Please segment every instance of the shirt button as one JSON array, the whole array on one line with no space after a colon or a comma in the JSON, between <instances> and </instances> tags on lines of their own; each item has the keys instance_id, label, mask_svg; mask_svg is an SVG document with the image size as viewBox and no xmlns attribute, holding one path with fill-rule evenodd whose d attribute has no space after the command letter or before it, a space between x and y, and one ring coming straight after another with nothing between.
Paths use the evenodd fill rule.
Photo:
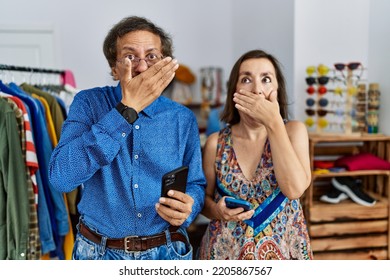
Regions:
<instances>
[{"instance_id":1,"label":"shirt button","mask_svg":"<svg viewBox=\"0 0 390 280\"><path fill-rule=\"evenodd\" d=\"M136 125L135 128L136 129L138 130L140 127L139 125Z\"/></svg>"},{"instance_id":2,"label":"shirt button","mask_svg":"<svg viewBox=\"0 0 390 280\"><path fill-rule=\"evenodd\" d=\"M123 132L122 135L122 137L125 137L126 135L127 134Z\"/></svg>"},{"instance_id":3,"label":"shirt button","mask_svg":"<svg viewBox=\"0 0 390 280\"><path fill-rule=\"evenodd\" d=\"M25 253L21 253L20 256L23 257L25 256Z\"/></svg>"},{"instance_id":4,"label":"shirt button","mask_svg":"<svg viewBox=\"0 0 390 280\"><path fill-rule=\"evenodd\" d=\"M138 159L138 155L135 155L134 158L137 159Z\"/></svg>"},{"instance_id":5,"label":"shirt button","mask_svg":"<svg viewBox=\"0 0 390 280\"><path fill-rule=\"evenodd\" d=\"M137 215L138 218L141 218L142 216L141 212L140 214L139 212Z\"/></svg>"},{"instance_id":6,"label":"shirt button","mask_svg":"<svg viewBox=\"0 0 390 280\"><path fill-rule=\"evenodd\" d=\"M134 188L138 188L138 184L134 184Z\"/></svg>"}]
</instances>

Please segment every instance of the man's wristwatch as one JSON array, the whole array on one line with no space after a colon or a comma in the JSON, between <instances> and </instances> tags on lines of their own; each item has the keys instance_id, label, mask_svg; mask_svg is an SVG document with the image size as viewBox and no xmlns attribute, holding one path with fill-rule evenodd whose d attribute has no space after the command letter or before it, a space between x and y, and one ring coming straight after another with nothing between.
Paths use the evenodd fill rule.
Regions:
<instances>
[{"instance_id":1,"label":"man's wristwatch","mask_svg":"<svg viewBox=\"0 0 390 280\"><path fill-rule=\"evenodd\" d=\"M116 108L121 115L127 120L129 124L133 124L138 118L138 115L135 109L132 108L125 105L121 102L119 102L116 107Z\"/></svg>"}]
</instances>

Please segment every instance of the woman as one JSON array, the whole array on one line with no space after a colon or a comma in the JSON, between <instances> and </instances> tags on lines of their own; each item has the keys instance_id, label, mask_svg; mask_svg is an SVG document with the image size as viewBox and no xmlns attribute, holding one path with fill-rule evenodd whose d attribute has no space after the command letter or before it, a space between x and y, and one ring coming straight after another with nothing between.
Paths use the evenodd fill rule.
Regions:
<instances>
[{"instance_id":1,"label":"woman","mask_svg":"<svg viewBox=\"0 0 390 280\"><path fill-rule=\"evenodd\" d=\"M277 59L261 50L252 50L241 56L235 64L229 78L227 99L221 119L228 123L227 127L209 136L204 148L203 167L207 181L205 205L202 213L211 220L202 239L200 249L200 259L313 259L307 228L299 198L309 186L311 178L307 130L303 123L296 121L287 121L287 97L284 78ZM252 210L246 211L241 207L230 209L226 207L225 199L228 196L247 201L252 204Z\"/></svg>"}]
</instances>

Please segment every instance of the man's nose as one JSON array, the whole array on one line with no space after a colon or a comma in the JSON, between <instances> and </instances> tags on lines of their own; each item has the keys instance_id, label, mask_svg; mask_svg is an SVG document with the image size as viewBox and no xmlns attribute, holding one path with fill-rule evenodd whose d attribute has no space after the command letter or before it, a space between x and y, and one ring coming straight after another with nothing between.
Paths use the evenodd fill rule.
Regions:
<instances>
[{"instance_id":1,"label":"man's nose","mask_svg":"<svg viewBox=\"0 0 390 280\"><path fill-rule=\"evenodd\" d=\"M139 63L135 69L134 69L136 73L141 73L147 70L149 67L145 60L143 59L142 58L139 62Z\"/></svg>"}]
</instances>

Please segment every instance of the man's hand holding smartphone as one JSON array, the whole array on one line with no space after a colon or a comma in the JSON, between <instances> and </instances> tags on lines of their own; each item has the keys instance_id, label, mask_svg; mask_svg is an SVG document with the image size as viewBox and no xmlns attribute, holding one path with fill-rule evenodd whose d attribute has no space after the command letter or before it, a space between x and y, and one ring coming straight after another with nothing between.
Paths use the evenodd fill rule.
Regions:
<instances>
[{"instance_id":1,"label":"man's hand holding smartphone","mask_svg":"<svg viewBox=\"0 0 390 280\"><path fill-rule=\"evenodd\" d=\"M182 166L167 173L163 175L162 179L161 196L164 197L169 197L168 195L168 191L172 189L173 190L175 190L180 191L184 193L186 192L186 188L188 173L188 167L186 166Z\"/></svg>"},{"instance_id":2,"label":"man's hand holding smartphone","mask_svg":"<svg viewBox=\"0 0 390 280\"><path fill-rule=\"evenodd\" d=\"M194 202L192 198L186 194L186 188L188 172L188 167L183 166L169 172L164 175L162 179L161 194L159 201L156 205L156 211L161 217L172 225L179 226L184 223L184 222L192 212L192 207Z\"/></svg>"}]
</instances>

